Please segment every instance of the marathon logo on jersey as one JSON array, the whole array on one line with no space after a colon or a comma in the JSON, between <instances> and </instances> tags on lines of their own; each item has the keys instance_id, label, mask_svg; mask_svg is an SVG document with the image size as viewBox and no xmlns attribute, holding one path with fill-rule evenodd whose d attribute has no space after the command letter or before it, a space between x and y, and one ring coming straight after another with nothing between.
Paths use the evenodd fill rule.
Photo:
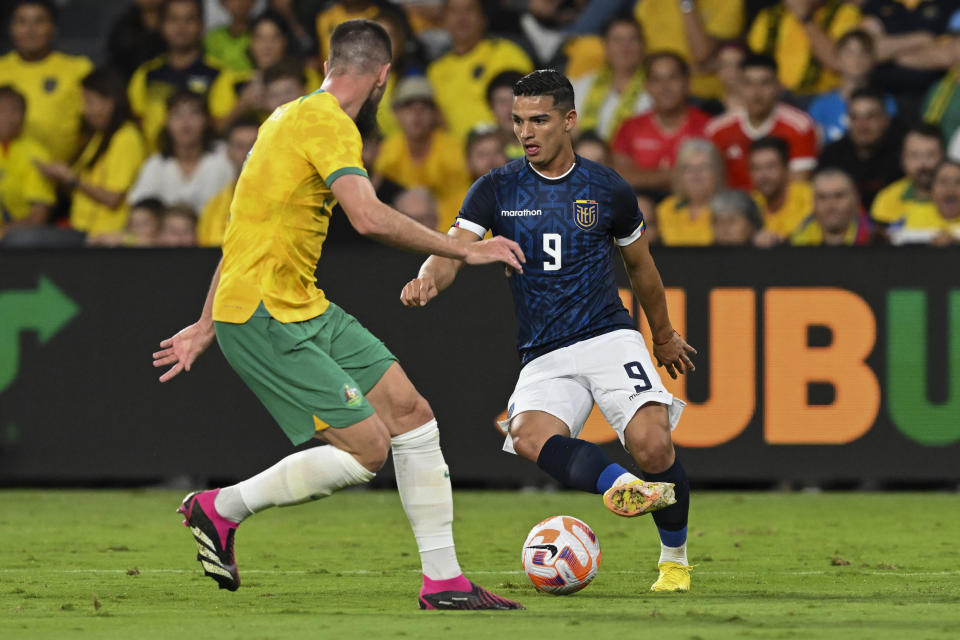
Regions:
<instances>
[{"instance_id":1,"label":"marathon logo on jersey","mask_svg":"<svg viewBox=\"0 0 960 640\"><path fill-rule=\"evenodd\" d=\"M538 209L534 210L526 209L520 210L501 210L500 213L501 216L512 217L516 217L539 216L543 215L542 210Z\"/></svg>"},{"instance_id":2,"label":"marathon logo on jersey","mask_svg":"<svg viewBox=\"0 0 960 640\"><path fill-rule=\"evenodd\" d=\"M575 221L578 227L584 230L589 230L595 226L599 218L598 211L598 203L593 200L576 200L574 204Z\"/></svg>"}]
</instances>

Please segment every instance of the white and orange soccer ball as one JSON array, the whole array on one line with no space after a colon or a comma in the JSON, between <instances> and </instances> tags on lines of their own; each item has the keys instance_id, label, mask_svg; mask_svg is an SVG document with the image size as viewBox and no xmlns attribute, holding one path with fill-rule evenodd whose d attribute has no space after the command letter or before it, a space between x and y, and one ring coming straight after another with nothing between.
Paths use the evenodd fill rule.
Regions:
<instances>
[{"instance_id":1,"label":"white and orange soccer ball","mask_svg":"<svg viewBox=\"0 0 960 640\"><path fill-rule=\"evenodd\" d=\"M545 519L533 527L523 544L522 561L524 570L535 587L541 591L557 595L563 595L573 593L587 586L595 576L601 561L601 549L596 535L585 522L571 516L559 515Z\"/></svg>"}]
</instances>

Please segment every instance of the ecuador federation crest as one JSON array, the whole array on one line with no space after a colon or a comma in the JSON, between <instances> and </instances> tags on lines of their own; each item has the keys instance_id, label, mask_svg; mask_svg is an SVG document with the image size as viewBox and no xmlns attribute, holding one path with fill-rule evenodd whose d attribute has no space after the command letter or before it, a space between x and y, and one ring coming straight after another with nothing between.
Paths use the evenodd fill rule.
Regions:
<instances>
[{"instance_id":1,"label":"ecuador federation crest","mask_svg":"<svg viewBox=\"0 0 960 640\"><path fill-rule=\"evenodd\" d=\"M574 203L574 215L577 226L584 230L589 230L596 225L598 218L598 205L597 201L591 200L576 200Z\"/></svg>"}]
</instances>

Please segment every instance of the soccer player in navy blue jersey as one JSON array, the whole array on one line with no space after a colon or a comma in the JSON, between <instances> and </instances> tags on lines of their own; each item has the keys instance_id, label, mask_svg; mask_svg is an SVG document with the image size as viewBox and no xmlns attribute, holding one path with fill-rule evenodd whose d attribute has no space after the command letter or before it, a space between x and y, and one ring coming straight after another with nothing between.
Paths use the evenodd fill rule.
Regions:
<instances>
[{"instance_id":1,"label":"soccer player in navy blue jersey","mask_svg":"<svg viewBox=\"0 0 960 640\"><path fill-rule=\"evenodd\" d=\"M504 449L529 459L566 486L604 495L605 505L618 515L631 516L652 512L661 539L660 576L651 588L656 591L689 591L690 571L685 550L690 488L669 436L685 404L664 389L642 338L620 299L614 275L613 255L615 245L624 259L634 292L651 324L656 362L673 377L695 369L689 355L697 353L674 330L669 320L661 277L650 254L642 217L630 186L613 170L575 155L571 137L577 119L572 86L567 78L552 69L529 73L514 85L513 127L526 155L479 178L469 190L451 234L462 242L478 242L488 230L518 242L527 258L523 273L513 273L509 279L519 329L518 346L523 367L508 406ZM402 291L401 299L406 306L423 306L453 282L462 262L432 255ZM644 481L612 461L597 445L577 439L595 401L643 472Z\"/></svg>"}]
</instances>

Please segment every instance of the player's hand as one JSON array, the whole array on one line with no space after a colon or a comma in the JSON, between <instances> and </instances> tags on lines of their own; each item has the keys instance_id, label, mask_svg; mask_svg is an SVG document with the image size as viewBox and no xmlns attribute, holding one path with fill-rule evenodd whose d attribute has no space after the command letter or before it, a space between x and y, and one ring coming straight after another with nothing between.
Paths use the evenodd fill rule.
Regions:
<instances>
[{"instance_id":1,"label":"player's hand","mask_svg":"<svg viewBox=\"0 0 960 640\"><path fill-rule=\"evenodd\" d=\"M695 367L690 358L690 354L696 355L697 351L684 340L676 331L665 344L653 344L654 357L656 358L658 367L664 367L671 378L677 379L677 373L683 374L695 371Z\"/></svg>"},{"instance_id":2,"label":"player's hand","mask_svg":"<svg viewBox=\"0 0 960 640\"><path fill-rule=\"evenodd\" d=\"M189 371L194 361L210 344L215 336L212 324L197 322L185 328L172 337L160 342L161 351L153 353L153 367L173 366L158 378L161 383L168 381L176 376L184 370Z\"/></svg>"},{"instance_id":3,"label":"player's hand","mask_svg":"<svg viewBox=\"0 0 960 640\"><path fill-rule=\"evenodd\" d=\"M439 293L433 277L428 275L423 275L412 280L405 285L401 293L401 301L404 306L411 307L423 307Z\"/></svg>"},{"instance_id":4,"label":"player's hand","mask_svg":"<svg viewBox=\"0 0 960 640\"><path fill-rule=\"evenodd\" d=\"M484 240L473 243L466 247L467 254L464 260L467 264L476 265L501 262L519 273L523 272L521 263L525 263L525 257L520 247L517 243L502 236L497 236L488 240Z\"/></svg>"}]
</instances>

